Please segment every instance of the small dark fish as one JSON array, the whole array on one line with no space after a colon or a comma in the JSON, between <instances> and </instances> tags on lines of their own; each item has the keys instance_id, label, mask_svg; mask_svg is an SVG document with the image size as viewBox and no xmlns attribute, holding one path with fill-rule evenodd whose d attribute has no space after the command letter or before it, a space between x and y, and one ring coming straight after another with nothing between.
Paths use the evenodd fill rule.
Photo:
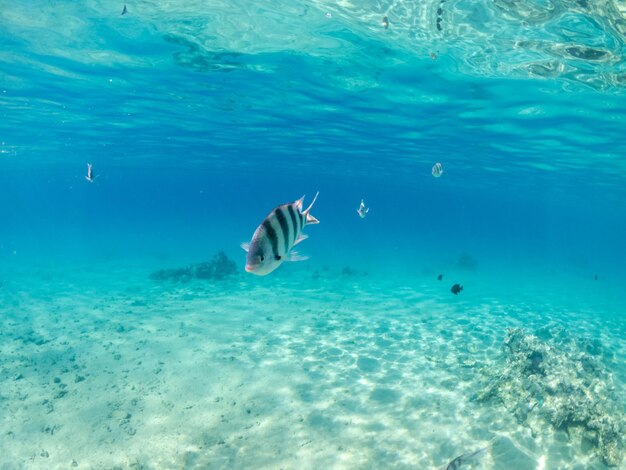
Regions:
<instances>
[{"instance_id":1,"label":"small dark fish","mask_svg":"<svg viewBox=\"0 0 626 470\"><path fill-rule=\"evenodd\" d=\"M440 274L437 276L437 280L440 281L442 280L443 276L444 275Z\"/></svg>"},{"instance_id":2,"label":"small dark fish","mask_svg":"<svg viewBox=\"0 0 626 470\"><path fill-rule=\"evenodd\" d=\"M387 16L384 16L381 21L381 24L386 30L389 26L389 21Z\"/></svg>"},{"instance_id":3,"label":"small dark fish","mask_svg":"<svg viewBox=\"0 0 626 470\"><path fill-rule=\"evenodd\" d=\"M486 451L488 447L485 447L471 453L461 455L452 460L445 468L445 470L456 470L460 469L462 465L466 463L471 459L477 457Z\"/></svg>"},{"instance_id":4,"label":"small dark fish","mask_svg":"<svg viewBox=\"0 0 626 470\"><path fill-rule=\"evenodd\" d=\"M463 286L462 286L458 284L454 284L451 288L451 292L456 295L463 290Z\"/></svg>"},{"instance_id":5,"label":"small dark fish","mask_svg":"<svg viewBox=\"0 0 626 470\"><path fill-rule=\"evenodd\" d=\"M596 273L594 279L595 280L597 281L598 280L598 276Z\"/></svg>"},{"instance_id":6,"label":"small dark fish","mask_svg":"<svg viewBox=\"0 0 626 470\"><path fill-rule=\"evenodd\" d=\"M127 7L125 4L123 7L123 11L122 9L121 15L126 15L124 14L128 13Z\"/></svg>"}]
</instances>

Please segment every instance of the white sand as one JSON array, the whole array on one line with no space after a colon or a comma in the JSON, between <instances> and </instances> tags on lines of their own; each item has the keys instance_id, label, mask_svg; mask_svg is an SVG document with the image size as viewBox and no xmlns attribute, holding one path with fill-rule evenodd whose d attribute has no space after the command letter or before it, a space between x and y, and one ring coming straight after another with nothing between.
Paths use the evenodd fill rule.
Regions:
<instances>
[{"instance_id":1,"label":"white sand","mask_svg":"<svg viewBox=\"0 0 626 470\"><path fill-rule=\"evenodd\" d=\"M435 283L422 280L410 285L364 277L347 278L329 272L317 280L285 276L262 280L243 277L237 282L219 283L159 284L148 280L145 271L115 271L75 272L73 281L46 274L7 281L0 292L0 411L0 468L282 468L287 469L440 468L456 456L484 446L494 437L500 438L478 461L462 468L507 469L536 469L545 460L545 468L604 468L592 454L581 455L558 434L548 430L536 439L503 408L471 402L480 369L499 362L504 329L509 326L541 327L546 321L536 305L504 305L493 300L478 304L470 295L454 297ZM551 321L581 332L594 331L623 359L626 348L623 332L589 314L565 314L556 307Z\"/></svg>"}]
</instances>

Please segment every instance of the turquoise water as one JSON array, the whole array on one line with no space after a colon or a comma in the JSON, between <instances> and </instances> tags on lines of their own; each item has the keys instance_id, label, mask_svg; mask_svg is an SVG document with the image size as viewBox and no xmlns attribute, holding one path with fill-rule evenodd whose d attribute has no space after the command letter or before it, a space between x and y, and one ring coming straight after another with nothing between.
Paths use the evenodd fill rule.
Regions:
<instances>
[{"instance_id":1,"label":"turquoise water","mask_svg":"<svg viewBox=\"0 0 626 470\"><path fill-rule=\"evenodd\" d=\"M4 2L0 16L0 468L285 468L445 468L461 455L460 469L626 469L626 334L624 288L626 284L626 139L625 4L620 1L271 2L237 1L126 3L99 2ZM309 260L284 264L266 277L245 273L241 247L273 208L305 196L305 208L319 190L312 214L322 222L304 229L310 238L297 247ZM363 220L355 213L362 198L371 209ZM430 168L440 161L444 174L434 179ZM95 180L86 182L87 163L93 163ZM216 261L220 251L235 265Z\"/></svg>"}]
</instances>

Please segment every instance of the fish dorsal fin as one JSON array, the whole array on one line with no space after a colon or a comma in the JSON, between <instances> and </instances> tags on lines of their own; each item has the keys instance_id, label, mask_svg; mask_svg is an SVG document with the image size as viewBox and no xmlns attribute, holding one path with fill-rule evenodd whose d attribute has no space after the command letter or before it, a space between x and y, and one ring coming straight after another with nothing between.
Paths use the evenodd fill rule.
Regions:
<instances>
[{"instance_id":1,"label":"fish dorsal fin","mask_svg":"<svg viewBox=\"0 0 626 470\"><path fill-rule=\"evenodd\" d=\"M313 200L309 206L304 212L303 210L303 214L308 215L311 209L316 201L317 198L319 194L319 191L318 191L315 196ZM316 222L314 223L318 223L320 222Z\"/></svg>"},{"instance_id":2,"label":"fish dorsal fin","mask_svg":"<svg viewBox=\"0 0 626 470\"><path fill-rule=\"evenodd\" d=\"M303 206L303 202L305 197L304 195L299 199L297 200L293 203L298 210L301 210Z\"/></svg>"},{"instance_id":3,"label":"fish dorsal fin","mask_svg":"<svg viewBox=\"0 0 626 470\"><path fill-rule=\"evenodd\" d=\"M292 262L299 261L304 261L308 259L309 257L304 255L300 255L297 251L292 251L290 252L284 256L284 260L287 261L294 261Z\"/></svg>"},{"instance_id":4,"label":"fish dorsal fin","mask_svg":"<svg viewBox=\"0 0 626 470\"><path fill-rule=\"evenodd\" d=\"M244 242L240 244L241 248L245 251L248 252L250 247L250 243L248 242Z\"/></svg>"},{"instance_id":5,"label":"fish dorsal fin","mask_svg":"<svg viewBox=\"0 0 626 470\"><path fill-rule=\"evenodd\" d=\"M304 234L301 233L297 240L295 241L293 246L294 246L307 239L308 237L308 235Z\"/></svg>"}]
</instances>

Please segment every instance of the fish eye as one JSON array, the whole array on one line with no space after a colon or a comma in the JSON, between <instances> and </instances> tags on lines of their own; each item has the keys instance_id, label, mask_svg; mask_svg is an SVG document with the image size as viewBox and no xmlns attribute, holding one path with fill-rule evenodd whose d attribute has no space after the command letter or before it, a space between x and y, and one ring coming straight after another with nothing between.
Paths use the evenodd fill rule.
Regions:
<instances>
[{"instance_id":1,"label":"fish eye","mask_svg":"<svg viewBox=\"0 0 626 470\"><path fill-rule=\"evenodd\" d=\"M260 261L264 261L264 257L262 254L260 257Z\"/></svg>"}]
</instances>

